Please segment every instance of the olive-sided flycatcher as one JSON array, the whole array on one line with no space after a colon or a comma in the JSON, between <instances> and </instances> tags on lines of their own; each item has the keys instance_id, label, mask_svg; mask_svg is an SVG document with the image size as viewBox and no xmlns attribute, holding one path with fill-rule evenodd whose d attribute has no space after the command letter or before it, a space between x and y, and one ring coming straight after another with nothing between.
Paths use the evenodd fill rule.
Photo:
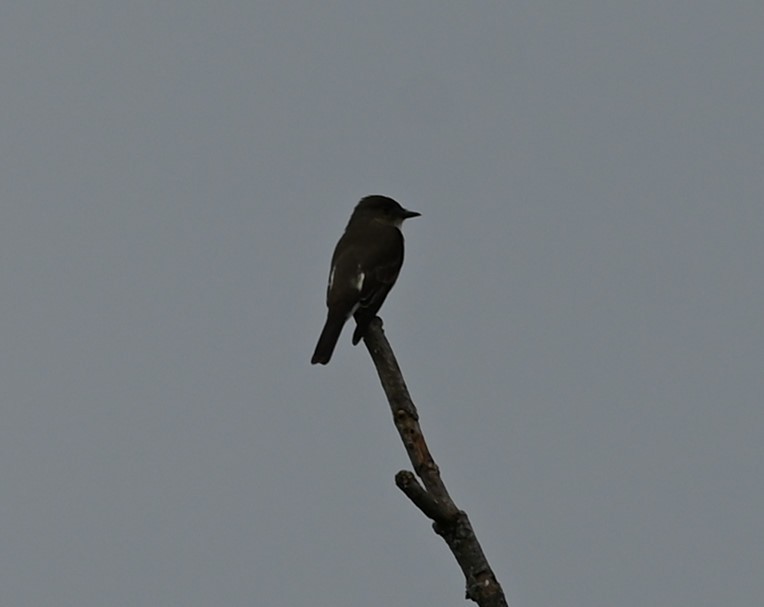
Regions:
<instances>
[{"instance_id":1,"label":"olive-sided flycatcher","mask_svg":"<svg viewBox=\"0 0 764 607\"><path fill-rule=\"evenodd\" d=\"M417 217L420 213L404 209L393 199L379 195L371 195L360 200L353 212L348 224L333 253L327 291L327 318L310 363L328 364L344 325L352 314L357 324L352 339L353 346L357 344L363 336L369 324L377 313L397 278L403 262L404 244L401 226L405 219Z\"/></svg>"}]
</instances>

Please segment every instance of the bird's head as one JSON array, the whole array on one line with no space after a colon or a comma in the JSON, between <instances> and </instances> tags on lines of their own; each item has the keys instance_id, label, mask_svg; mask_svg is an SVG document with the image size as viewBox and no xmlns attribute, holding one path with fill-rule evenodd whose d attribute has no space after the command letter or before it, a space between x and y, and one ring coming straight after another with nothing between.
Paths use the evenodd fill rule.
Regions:
<instances>
[{"instance_id":1,"label":"bird's head","mask_svg":"<svg viewBox=\"0 0 764 607\"><path fill-rule=\"evenodd\" d=\"M373 220L399 227L405 219L416 217L421 215L420 213L403 208L400 204L393 199L382 195L370 195L361 199L355 208L352 219Z\"/></svg>"}]
</instances>

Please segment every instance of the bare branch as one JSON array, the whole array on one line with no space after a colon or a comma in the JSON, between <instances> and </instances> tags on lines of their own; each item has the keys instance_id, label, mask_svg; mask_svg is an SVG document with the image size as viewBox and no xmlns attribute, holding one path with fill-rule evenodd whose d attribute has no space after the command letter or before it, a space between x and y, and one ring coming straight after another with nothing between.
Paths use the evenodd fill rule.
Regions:
<instances>
[{"instance_id":1,"label":"bare branch","mask_svg":"<svg viewBox=\"0 0 764 607\"><path fill-rule=\"evenodd\" d=\"M396 484L412 502L429 518L434 521L433 529L449 546L465 576L466 582L466 598L474 601L481 607L508 607L503 591L490 566L475 535L466 513L458 509L449 494L441 478L439 469L430 453L421 430L418 413L412 401L395 357L382 329L382 321L376 317L366 331L364 341L375 365L392 412L394 423L400 435L416 474L422 481L421 486L412 472L400 471L396 476Z\"/></svg>"}]
</instances>

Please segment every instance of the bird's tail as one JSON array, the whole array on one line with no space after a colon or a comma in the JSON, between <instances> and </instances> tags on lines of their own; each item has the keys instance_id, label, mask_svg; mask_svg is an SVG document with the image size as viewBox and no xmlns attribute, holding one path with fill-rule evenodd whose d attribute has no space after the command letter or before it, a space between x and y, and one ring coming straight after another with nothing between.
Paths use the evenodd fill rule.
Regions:
<instances>
[{"instance_id":1,"label":"bird's tail","mask_svg":"<svg viewBox=\"0 0 764 607\"><path fill-rule=\"evenodd\" d=\"M319 363L325 365L329 362L346 320L345 316L337 316L329 315L321 333L312 358L311 364Z\"/></svg>"}]
</instances>

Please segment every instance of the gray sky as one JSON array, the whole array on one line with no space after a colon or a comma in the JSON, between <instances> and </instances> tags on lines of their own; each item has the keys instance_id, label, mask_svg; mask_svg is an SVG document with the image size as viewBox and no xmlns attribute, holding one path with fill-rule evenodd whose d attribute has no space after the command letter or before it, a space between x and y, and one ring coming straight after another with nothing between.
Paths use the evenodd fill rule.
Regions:
<instances>
[{"instance_id":1,"label":"gray sky","mask_svg":"<svg viewBox=\"0 0 764 607\"><path fill-rule=\"evenodd\" d=\"M444 544L392 482L407 463L368 355L345 332L328 368L308 365L325 313L323 298L331 252L358 197L384 192L424 216L406 223L407 261L381 313L451 494L468 513L512 606L759 605L764 592L764 378L764 204L764 35L764 3L752 1L532 2L270 2L113 2L42 0L4 3L0 11L0 185L2 189L0 289L0 604L10 607L330 605L461 605L464 579Z\"/></svg>"}]
</instances>

